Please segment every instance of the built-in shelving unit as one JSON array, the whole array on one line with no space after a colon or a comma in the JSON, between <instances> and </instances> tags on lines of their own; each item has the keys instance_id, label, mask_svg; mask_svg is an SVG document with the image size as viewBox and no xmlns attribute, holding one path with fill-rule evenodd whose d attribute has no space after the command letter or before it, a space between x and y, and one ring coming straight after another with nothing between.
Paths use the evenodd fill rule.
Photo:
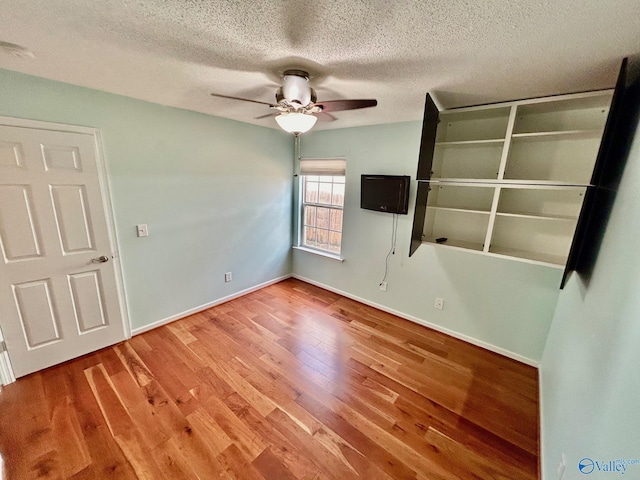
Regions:
<instances>
[{"instance_id":1,"label":"built-in shelving unit","mask_svg":"<svg viewBox=\"0 0 640 480\"><path fill-rule=\"evenodd\" d=\"M432 156L427 156L423 145L418 173L419 187L411 252L416 249L416 238L425 243L430 243L559 267L565 266L587 189L590 183L608 113L613 91L601 91L436 112L439 119L434 137ZM433 120L429 123L425 112L425 124L436 125Z\"/></svg>"}]
</instances>

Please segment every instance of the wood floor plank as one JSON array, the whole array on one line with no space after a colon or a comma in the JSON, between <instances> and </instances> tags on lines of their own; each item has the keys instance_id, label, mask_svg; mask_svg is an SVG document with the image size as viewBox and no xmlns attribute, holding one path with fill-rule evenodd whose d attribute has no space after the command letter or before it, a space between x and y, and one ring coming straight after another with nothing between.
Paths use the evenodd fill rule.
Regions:
<instances>
[{"instance_id":1,"label":"wood floor plank","mask_svg":"<svg viewBox=\"0 0 640 480\"><path fill-rule=\"evenodd\" d=\"M64 452L63 460L61 463L61 472L63 478L71 477L85 469L92 464L92 458L81 428L76 411L71 398L65 396L62 404L54 408L53 414L51 420L54 438L56 439L56 450L59 452Z\"/></svg>"},{"instance_id":2,"label":"wood floor plank","mask_svg":"<svg viewBox=\"0 0 640 480\"><path fill-rule=\"evenodd\" d=\"M387 409L380 408L380 402L368 396L365 391L352 386L343 388L341 384L353 385L358 383L360 377L352 378L351 372L343 374L340 379L340 383L336 382L309 368L303 367L301 370L307 379L312 383L312 387L306 386L301 388L316 399L324 398L323 403L327 404L331 404L336 402L348 404L352 408L366 416L379 425L384 426L392 426L395 422L395 418L389 414Z\"/></svg>"},{"instance_id":3,"label":"wood floor plank","mask_svg":"<svg viewBox=\"0 0 640 480\"><path fill-rule=\"evenodd\" d=\"M377 465L393 478L415 478L415 471L388 452L380 445L374 441L366 434L352 425L342 417L339 413L335 412L305 393L299 397L297 401L300 405L319 419L329 428L360 452L367 452Z\"/></svg>"},{"instance_id":4,"label":"wood floor plank","mask_svg":"<svg viewBox=\"0 0 640 480\"><path fill-rule=\"evenodd\" d=\"M364 454L345 442L341 437L328 429L323 428L314 434L314 438L330 452L339 459L359 478L387 480L392 478L373 462L370 461Z\"/></svg>"},{"instance_id":5,"label":"wood floor plank","mask_svg":"<svg viewBox=\"0 0 640 480\"><path fill-rule=\"evenodd\" d=\"M147 355L153 359L149 366L151 371L155 374L156 369L152 366L159 360L164 363L165 371L169 371L173 376L179 379L181 384L188 390L199 383L194 372L204 365L190 350L185 348L188 351L179 352L171 341L176 338L165 329L156 330L149 331L145 338L147 342L152 349L152 353ZM193 368L185 362L193 363Z\"/></svg>"},{"instance_id":6,"label":"wood floor plank","mask_svg":"<svg viewBox=\"0 0 640 480\"><path fill-rule=\"evenodd\" d=\"M186 322L174 322L167 325L167 329L171 332L185 345L197 340L191 333L189 330Z\"/></svg>"},{"instance_id":7,"label":"wood floor plank","mask_svg":"<svg viewBox=\"0 0 640 480\"><path fill-rule=\"evenodd\" d=\"M233 388L216 374L208 365L197 372L197 376L201 380L200 384L190 390L193 396L199 400L203 405L211 395L212 396L220 398L224 398L234 393Z\"/></svg>"},{"instance_id":8,"label":"wood floor plank","mask_svg":"<svg viewBox=\"0 0 640 480\"><path fill-rule=\"evenodd\" d=\"M189 414L186 418L194 430L198 430L201 436L207 439L209 448L214 451L216 456L230 446L233 442L223 429L218 424L206 411L203 407Z\"/></svg>"},{"instance_id":9,"label":"wood floor plank","mask_svg":"<svg viewBox=\"0 0 640 480\"><path fill-rule=\"evenodd\" d=\"M137 478L141 480L168 480L163 471L156 463L149 450L140 437L135 431L130 431L122 434L119 434L114 437L117 444L134 471Z\"/></svg>"},{"instance_id":10,"label":"wood floor plank","mask_svg":"<svg viewBox=\"0 0 640 480\"><path fill-rule=\"evenodd\" d=\"M148 448L154 448L165 442L171 438L170 432L159 422L151 405L148 403L143 391L136 387L135 382L127 372L121 372L111 377L111 381L119 393L119 398L127 411L132 422Z\"/></svg>"},{"instance_id":11,"label":"wood floor plank","mask_svg":"<svg viewBox=\"0 0 640 480\"><path fill-rule=\"evenodd\" d=\"M172 437L159 445L150 452L156 463L162 470L167 478L175 480L198 480L199 478L180 451L174 438Z\"/></svg>"},{"instance_id":12,"label":"wood floor plank","mask_svg":"<svg viewBox=\"0 0 640 480\"><path fill-rule=\"evenodd\" d=\"M119 397L119 393L113 385L104 366L101 364L84 371L88 382L99 405L103 416L111 433L115 437L130 432L134 427L126 410Z\"/></svg>"},{"instance_id":13,"label":"wood floor plank","mask_svg":"<svg viewBox=\"0 0 640 480\"><path fill-rule=\"evenodd\" d=\"M178 406L183 413L187 415L199 407L199 406L191 394L187 385L197 385L199 381L193 378L187 378L184 383L181 376L172 367L171 360L164 350L159 348L146 352L139 352L142 359L148 367L153 377L162 387L173 403Z\"/></svg>"},{"instance_id":14,"label":"wood floor plank","mask_svg":"<svg viewBox=\"0 0 640 480\"><path fill-rule=\"evenodd\" d=\"M114 349L120 360L132 376L140 386L145 386L154 379L148 368L128 341L123 343L115 346ZM145 340L145 345L148 345ZM151 351L150 346L148 351Z\"/></svg>"},{"instance_id":15,"label":"wood floor plank","mask_svg":"<svg viewBox=\"0 0 640 480\"><path fill-rule=\"evenodd\" d=\"M87 412L80 416L84 437L90 451L92 460L92 478L137 479L137 477L130 463L125 457L115 440L106 426L94 422L96 416ZM87 469L79 473L87 473Z\"/></svg>"},{"instance_id":16,"label":"wood floor plank","mask_svg":"<svg viewBox=\"0 0 640 480\"><path fill-rule=\"evenodd\" d=\"M497 480L505 480L516 477L521 474L520 470L509 465L505 465L501 463L492 462L466 449L460 444L451 438L430 427L425 438L437 455L442 457L442 462L447 465L456 476L461 479L491 478Z\"/></svg>"},{"instance_id":17,"label":"wood floor plank","mask_svg":"<svg viewBox=\"0 0 640 480\"><path fill-rule=\"evenodd\" d=\"M257 434L268 447L277 457L281 459L286 468L293 473L295 477L299 479L317 473L320 468L314 464L312 458L303 451L305 449L299 444L290 442L287 437L281 434L267 419L263 417L249 404L241 397L234 393L224 399L225 404L233 411L235 415Z\"/></svg>"},{"instance_id":18,"label":"wood floor plank","mask_svg":"<svg viewBox=\"0 0 640 480\"><path fill-rule=\"evenodd\" d=\"M211 365L211 368L216 375L224 381L236 392L240 395L259 412L263 416L267 415L276 408L276 404L245 379L230 368L225 364L219 365Z\"/></svg>"},{"instance_id":19,"label":"wood floor plank","mask_svg":"<svg viewBox=\"0 0 640 480\"><path fill-rule=\"evenodd\" d=\"M470 450L489 458L498 464L502 463L515 465L528 474L523 474L523 478L535 478L536 464L536 456L464 418L456 415L435 404L424 403L421 408L410 402L406 401L401 396L395 403L398 410L398 416L394 431L397 436L410 436L406 443L411 443L415 437L423 438L431 427L436 429L453 438Z\"/></svg>"},{"instance_id":20,"label":"wood floor plank","mask_svg":"<svg viewBox=\"0 0 640 480\"><path fill-rule=\"evenodd\" d=\"M239 449L235 444L232 444L218 455L217 459L226 473L234 480L265 480L265 478L252 463L248 462Z\"/></svg>"},{"instance_id":21,"label":"wood floor plank","mask_svg":"<svg viewBox=\"0 0 640 480\"><path fill-rule=\"evenodd\" d=\"M212 418L220 427L237 447L250 463L265 450L266 446L262 439L249 427L243 423L223 401L217 397L211 396L204 405L204 407Z\"/></svg>"},{"instance_id":22,"label":"wood floor plank","mask_svg":"<svg viewBox=\"0 0 640 480\"><path fill-rule=\"evenodd\" d=\"M292 480L298 480L291 471L287 469L280 458L269 449L267 449L257 458L253 461L253 465L265 479Z\"/></svg>"},{"instance_id":23,"label":"wood floor plank","mask_svg":"<svg viewBox=\"0 0 640 480\"><path fill-rule=\"evenodd\" d=\"M355 452L355 449L336 434L325 427L321 428L312 435L301 429L296 425L280 411L276 410L269 415L267 419L281 434L300 446L306 456L314 461L328 476L343 479L358 478L359 474L345 454L345 450L351 450Z\"/></svg>"},{"instance_id":24,"label":"wood floor plank","mask_svg":"<svg viewBox=\"0 0 640 480\"><path fill-rule=\"evenodd\" d=\"M208 478L223 479L228 479L231 477L225 472L223 467L217 459L217 454L216 449L210 446L209 439L205 436L208 430L189 425L175 434L173 438L176 442L176 446L181 455L199 478L204 479Z\"/></svg>"},{"instance_id":25,"label":"wood floor plank","mask_svg":"<svg viewBox=\"0 0 640 480\"><path fill-rule=\"evenodd\" d=\"M538 382L536 369L298 280L289 279L137 336L114 346L20 379L0 392L0 453L4 458L8 480L64 479L311 480L468 480L534 480L538 478Z\"/></svg>"}]
</instances>

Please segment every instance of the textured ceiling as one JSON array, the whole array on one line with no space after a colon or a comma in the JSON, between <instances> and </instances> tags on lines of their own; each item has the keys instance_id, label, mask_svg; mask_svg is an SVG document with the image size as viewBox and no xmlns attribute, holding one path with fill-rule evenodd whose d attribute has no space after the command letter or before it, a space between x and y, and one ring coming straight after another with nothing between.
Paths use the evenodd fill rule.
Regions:
<instances>
[{"instance_id":1,"label":"textured ceiling","mask_svg":"<svg viewBox=\"0 0 640 480\"><path fill-rule=\"evenodd\" d=\"M309 70L320 101L347 98L378 98L377 108L335 113L339 121L318 124L315 128L335 128L421 119L425 92L431 91L442 108L612 87L622 57L640 52L640 0L427 0L419 1L341 0L337 1L235 0L1 0L0 5L0 40L26 46L36 58L20 58L0 51L0 67L136 98L276 128L273 118L258 120L252 118L269 112L266 106L209 97L210 91L273 103L281 72L291 67Z\"/></svg>"}]
</instances>

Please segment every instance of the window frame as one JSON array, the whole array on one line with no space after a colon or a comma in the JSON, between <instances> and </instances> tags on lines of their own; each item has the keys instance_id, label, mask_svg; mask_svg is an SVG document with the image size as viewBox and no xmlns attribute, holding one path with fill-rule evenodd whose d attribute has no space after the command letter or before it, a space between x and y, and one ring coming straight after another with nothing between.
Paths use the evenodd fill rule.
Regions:
<instances>
[{"instance_id":1,"label":"window frame","mask_svg":"<svg viewBox=\"0 0 640 480\"><path fill-rule=\"evenodd\" d=\"M346 197L346 157L322 157L318 158L302 157L297 154L298 161L296 168L295 197L296 213L294 217L294 228L295 242L293 248L337 260L344 261L341 255L343 250L345 205ZM328 209L328 221L327 228L320 227L319 231L327 231L327 250L316 245L306 245L305 228L318 228L318 224L306 226L305 210L307 206L311 207ZM334 185L339 184L343 185L343 192L342 205L325 204L319 201L322 182L322 177L329 177L331 188L331 202L334 202ZM318 196L314 201L306 202L307 177L315 177L318 184ZM342 220L339 231L331 228L332 211L342 211ZM329 249L331 233L340 234L339 253ZM341 177L337 183L333 177Z\"/></svg>"},{"instance_id":2,"label":"window frame","mask_svg":"<svg viewBox=\"0 0 640 480\"><path fill-rule=\"evenodd\" d=\"M344 204L346 189L346 175L331 175L301 174L300 200L299 241L299 247L315 250L324 254L340 257L342 249L344 218ZM330 204L318 202L320 193L318 189L318 201L306 201L307 185L308 177L317 177L318 186L322 183L329 183L331 186L331 202L333 202L334 190L334 185L343 185L342 205ZM327 245L330 246L331 233L338 233L340 236L340 242L338 246L338 251L331 250L330 247L326 249L313 245L307 245L305 232L307 227L315 229L316 233L320 230L328 232ZM323 208L329 210L328 227L324 228L318 226L318 208ZM331 211L341 211L340 231L331 228ZM316 211L314 225L306 224L306 207L315 207ZM330 178L331 182L322 182L321 177ZM342 178L343 182L335 182L336 177Z\"/></svg>"}]
</instances>

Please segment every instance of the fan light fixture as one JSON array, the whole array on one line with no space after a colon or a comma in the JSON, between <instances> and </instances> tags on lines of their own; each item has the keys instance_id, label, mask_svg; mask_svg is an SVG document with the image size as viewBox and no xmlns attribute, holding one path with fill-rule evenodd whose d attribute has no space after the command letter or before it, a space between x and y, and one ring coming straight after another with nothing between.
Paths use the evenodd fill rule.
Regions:
<instances>
[{"instance_id":1,"label":"fan light fixture","mask_svg":"<svg viewBox=\"0 0 640 480\"><path fill-rule=\"evenodd\" d=\"M317 120L317 117L311 114L307 114L296 112L292 113L282 113L275 117L275 119L279 126L288 133L299 134L309 131L315 124Z\"/></svg>"}]
</instances>

